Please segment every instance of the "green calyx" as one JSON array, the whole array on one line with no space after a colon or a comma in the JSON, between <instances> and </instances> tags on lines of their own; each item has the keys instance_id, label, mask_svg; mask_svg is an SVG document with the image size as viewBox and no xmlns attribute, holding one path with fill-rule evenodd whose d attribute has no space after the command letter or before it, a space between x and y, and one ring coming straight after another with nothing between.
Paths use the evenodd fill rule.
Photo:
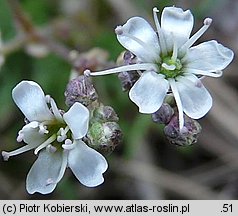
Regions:
<instances>
[{"instance_id":1,"label":"green calyx","mask_svg":"<svg viewBox=\"0 0 238 216\"><path fill-rule=\"evenodd\" d=\"M171 78L175 78L183 73L182 69L182 65L179 59L174 60L169 57L164 57L160 63L159 64L159 69L160 67L159 73L165 75L166 80L167 79Z\"/></svg>"}]
</instances>

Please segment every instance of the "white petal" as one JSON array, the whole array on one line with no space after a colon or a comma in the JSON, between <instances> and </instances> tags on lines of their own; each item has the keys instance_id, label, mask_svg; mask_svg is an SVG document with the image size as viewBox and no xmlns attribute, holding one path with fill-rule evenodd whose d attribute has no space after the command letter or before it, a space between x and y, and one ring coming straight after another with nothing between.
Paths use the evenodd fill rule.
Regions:
<instances>
[{"instance_id":1,"label":"white petal","mask_svg":"<svg viewBox=\"0 0 238 216\"><path fill-rule=\"evenodd\" d=\"M42 121L49 120L53 118L53 116L48 107L45 100L45 95L43 91L40 86L36 83L32 81L22 81L13 89L12 94L13 99L16 104L23 113L28 120L31 121Z\"/></svg>"},{"instance_id":2,"label":"white petal","mask_svg":"<svg viewBox=\"0 0 238 216\"><path fill-rule=\"evenodd\" d=\"M148 72L144 72L137 82L134 84L129 93L129 96L132 101L139 107L139 112L144 113L153 113L157 111L160 107L162 104L168 90L169 86L168 82L163 76L156 73L147 71Z\"/></svg>"},{"instance_id":3,"label":"white petal","mask_svg":"<svg viewBox=\"0 0 238 216\"><path fill-rule=\"evenodd\" d=\"M73 104L73 105L63 116L63 118L69 127L73 134L74 138L75 139L79 139L85 136L88 130L89 118L89 111L86 107L81 104L77 102Z\"/></svg>"},{"instance_id":4,"label":"white petal","mask_svg":"<svg viewBox=\"0 0 238 216\"><path fill-rule=\"evenodd\" d=\"M47 194L52 192L55 188L59 179L59 177L62 177L62 171L61 169L63 161L63 153L58 151L54 152L54 153L46 151L47 150L42 150L39 155L38 158L33 165L30 170L27 176L26 183L26 188L28 192L28 193L32 194L36 192L43 194Z\"/></svg>"},{"instance_id":5,"label":"white petal","mask_svg":"<svg viewBox=\"0 0 238 216\"><path fill-rule=\"evenodd\" d=\"M192 13L188 10L184 11L180 8L174 7L165 7L162 13L161 18L161 28L165 36L167 43L167 49L172 52L173 46L173 40L177 40L176 41L178 48L182 46L189 38L193 27L194 21Z\"/></svg>"},{"instance_id":6,"label":"white petal","mask_svg":"<svg viewBox=\"0 0 238 216\"><path fill-rule=\"evenodd\" d=\"M140 17L133 17L128 20L122 27L120 26L116 29L117 37L118 41L127 49L133 53L138 57L147 62L153 62L155 59L157 55L159 59L160 48L159 47L158 38L156 33L148 22L144 19ZM142 41L143 45L139 43L135 40L132 38L136 38L140 41Z\"/></svg>"},{"instance_id":7,"label":"white petal","mask_svg":"<svg viewBox=\"0 0 238 216\"><path fill-rule=\"evenodd\" d=\"M178 78L176 85L178 89L183 108L184 112L190 117L194 119L198 119L204 116L210 109L212 105L212 98L209 93L198 78L194 75L189 75L187 76Z\"/></svg>"},{"instance_id":8,"label":"white petal","mask_svg":"<svg viewBox=\"0 0 238 216\"><path fill-rule=\"evenodd\" d=\"M205 42L191 48L187 51L187 55L184 57L183 61L189 73L189 69L194 69L203 70L208 72L212 72L222 70L229 65L232 60L234 55L233 51L229 49L218 43L214 40L206 42Z\"/></svg>"},{"instance_id":9,"label":"white petal","mask_svg":"<svg viewBox=\"0 0 238 216\"><path fill-rule=\"evenodd\" d=\"M107 170L108 166L106 159L99 153L93 149L89 147L83 142L80 140L74 140L75 144L76 144L75 148L69 151L68 160L68 166L69 166L76 177L83 185L90 187L94 187L99 185L103 183L104 179L102 174Z\"/></svg>"},{"instance_id":10,"label":"white petal","mask_svg":"<svg viewBox=\"0 0 238 216\"><path fill-rule=\"evenodd\" d=\"M23 135L23 141L29 145L37 147L35 146L37 146L44 142L47 138L47 135L45 134L40 134L39 131L38 122L33 121L26 125L22 128L21 132Z\"/></svg>"}]
</instances>

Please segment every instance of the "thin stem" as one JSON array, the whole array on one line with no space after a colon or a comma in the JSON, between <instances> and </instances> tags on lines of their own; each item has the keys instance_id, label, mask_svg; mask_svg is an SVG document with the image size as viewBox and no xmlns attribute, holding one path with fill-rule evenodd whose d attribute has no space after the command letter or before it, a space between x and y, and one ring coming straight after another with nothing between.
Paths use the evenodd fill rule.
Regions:
<instances>
[{"instance_id":1,"label":"thin stem","mask_svg":"<svg viewBox=\"0 0 238 216\"><path fill-rule=\"evenodd\" d=\"M20 37L21 44L19 44L19 46L23 45L26 41L32 41L42 43L47 46L48 49L52 52L59 56L74 67L75 61L75 59L72 59L70 54L71 50L61 44L58 43L49 37L43 34L42 33L42 29L41 32L40 32L36 29L31 21L24 12L18 0L9 0L8 2L11 9L14 15L14 17L16 21L19 25L21 29L27 35L24 35L21 39ZM3 48L3 52L5 52L9 53L9 50L15 49L16 45L15 43L13 47L7 47Z\"/></svg>"}]
</instances>

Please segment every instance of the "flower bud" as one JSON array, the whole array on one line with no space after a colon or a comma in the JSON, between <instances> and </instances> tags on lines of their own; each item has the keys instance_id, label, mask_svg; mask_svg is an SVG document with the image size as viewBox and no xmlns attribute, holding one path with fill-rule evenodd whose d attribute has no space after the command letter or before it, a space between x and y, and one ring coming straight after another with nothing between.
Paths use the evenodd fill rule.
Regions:
<instances>
[{"instance_id":1,"label":"flower bud","mask_svg":"<svg viewBox=\"0 0 238 216\"><path fill-rule=\"evenodd\" d=\"M102 49L98 48L93 48L87 52L79 54L77 51L72 51L71 54L71 58L74 62L74 69L80 74L81 74L87 69L94 71L94 70L98 70L101 68L103 68L111 66L111 64L108 60L109 55L108 52Z\"/></svg>"},{"instance_id":2,"label":"flower bud","mask_svg":"<svg viewBox=\"0 0 238 216\"><path fill-rule=\"evenodd\" d=\"M177 115L174 115L168 125L165 126L164 131L165 134L170 143L173 144L181 146L186 146L191 145L197 142L198 136L202 129L200 125L196 120L192 119L185 115L184 116L184 127L180 132L179 124L179 120Z\"/></svg>"},{"instance_id":3,"label":"flower bud","mask_svg":"<svg viewBox=\"0 0 238 216\"><path fill-rule=\"evenodd\" d=\"M110 154L121 141L122 139L122 134L121 130L116 122L106 122L104 123L94 122L89 129L88 133L84 140L90 147L98 151L103 154Z\"/></svg>"},{"instance_id":4,"label":"flower bud","mask_svg":"<svg viewBox=\"0 0 238 216\"><path fill-rule=\"evenodd\" d=\"M131 52L129 51L125 51L124 55L123 56L123 60L126 65L133 64L137 63L137 59L135 55Z\"/></svg>"},{"instance_id":5,"label":"flower bud","mask_svg":"<svg viewBox=\"0 0 238 216\"><path fill-rule=\"evenodd\" d=\"M90 105L90 104L98 99L98 96L96 91L91 81L90 77L89 77L82 75L76 78L71 80L67 85L65 93L64 93L66 100L65 102L67 106L72 106L75 102L79 102L86 106Z\"/></svg>"},{"instance_id":6,"label":"flower bud","mask_svg":"<svg viewBox=\"0 0 238 216\"><path fill-rule=\"evenodd\" d=\"M138 73L136 71L133 71L129 72L122 72L118 74L118 78L119 78L121 82L122 88L123 91L127 91L131 89L131 88L134 84L139 78L140 77Z\"/></svg>"},{"instance_id":7,"label":"flower bud","mask_svg":"<svg viewBox=\"0 0 238 216\"><path fill-rule=\"evenodd\" d=\"M130 89L139 78L140 76L137 71L131 71L129 72L125 71L118 74L118 78L119 78L121 82L123 92L124 91L126 91L130 90ZM123 56L123 62L125 65L134 64L137 62L137 59L135 55L129 51L126 51Z\"/></svg>"},{"instance_id":8,"label":"flower bud","mask_svg":"<svg viewBox=\"0 0 238 216\"><path fill-rule=\"evenodd\" d=\"M95 119L101 122L117 122L119 119L116 113L113 108L109 106L105 106L101 104L99 104L101 105L94 110L94 114L93 115Z\"/></svg>"},{"instance_id":9,"label":"flower bud","mask_svg":"<svg viewBox=\"0 0 238 216\"><path fill-rule=\"evenodd\" d=\"M163 103L161 107L160 106L159 110L152 114L152 119L155 123L162 124L167 124L169 123L171 119L174 114L174 111L168 103Z\"/></svg>"}]
</instances>

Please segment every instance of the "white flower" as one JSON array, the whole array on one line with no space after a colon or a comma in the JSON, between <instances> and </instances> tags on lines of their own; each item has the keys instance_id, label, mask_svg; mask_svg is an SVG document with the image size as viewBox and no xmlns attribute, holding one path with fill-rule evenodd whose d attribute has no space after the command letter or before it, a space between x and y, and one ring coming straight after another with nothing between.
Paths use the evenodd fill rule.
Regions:
<instances>
[{"instance_id":1,"label":"white flower","mask_svg":"<svg viewBox=\"0 0 238 216\"><path fill-rule=\"evenodd\" d=\"M75 103L66 113L62 114L62 111L59 111L54 100L49 96L45 96L43 91L39 85L32 81L22 81L13 89L12 94L13 99L26 118L28 123L18 132L17 142L23 141L28 144L11 152L2 152L2 156L6 161L11 156L17 155L35 148L35 154L39 154L38 158L35 162L27 175L26 184L27 191L31 194L35 192L46 194L53 191L65 172L66 167L70 168L78 180L85 186L92 187L99 185L104 181L102 174L106 171L108 165L104 157L96 151L88 146L81 140L86 134L88 130L89 118L89 110L80 103Z\"/></svg>"},{"instance_id":2,"label":"white flower","mask_svg":"<svg viewBox=\"0 0 238 216\"><path fill-rule=\"evenodd\" d=\"M98 72L90 73L92 76L123 72L124 71L140 71L141 76L130 90L129 95L130 99L138 106L141 113L154 113L160 108L167 93L171 90L175 98L179 113L179 120L180 130L184 125L183 112L188 116L194 119L198 119L204 116L210 109L212 105L212 99L209 93L199 79L204 76L220 77L224 68L232 61L234 54L231 50L218 43L214 40L202 43L199 45L191 47L209 27L212 21L210 18L205 18L203 27L191 37L190 36L194 23L193 16L189 10L184 11L180 8L174 7L166 7L163 11L161 17L161 27L157 16L158 9L154 7L153 12L157 33L153 29L147 21L140 17L131 17L123 26L119 26L115 29L119 43L138 57L138 63Z\"/></svg>"}]
</instances>

